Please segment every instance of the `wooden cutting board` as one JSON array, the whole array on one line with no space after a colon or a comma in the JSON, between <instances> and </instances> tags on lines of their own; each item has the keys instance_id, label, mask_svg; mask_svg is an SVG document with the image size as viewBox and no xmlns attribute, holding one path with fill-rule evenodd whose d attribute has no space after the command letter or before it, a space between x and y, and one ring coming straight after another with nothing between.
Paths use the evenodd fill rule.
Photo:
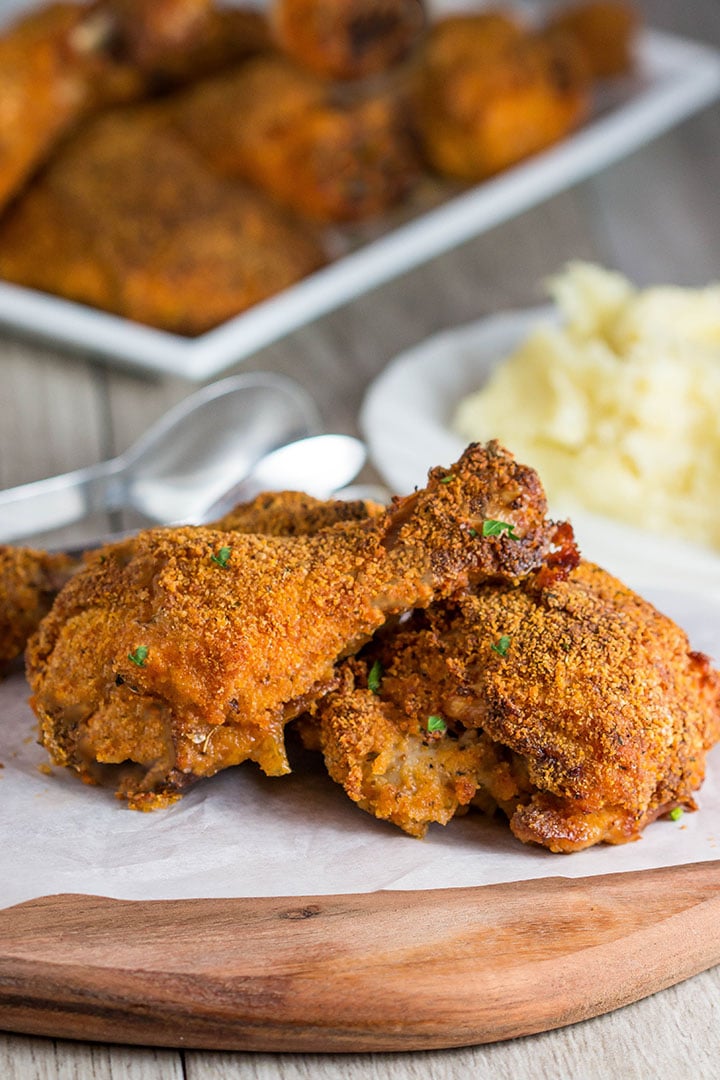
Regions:
<instances>
[{"instance_id":1,"label":"wooden cutting board","mask_svg":"<svg viewBox=\"0 0 720 1080\"><path fill-rule=\"evenodd\" d=\"M0 1027L19 1032L71 1038L179 1047L277 1051L372 1051L428 1049L495 1041L546 1030L610 1011L720 963L720 860L680 867L580 879L556 878L462 889L283 898L128 902L74 895L46 897L0 912Z\"/></svg>"}]
</instances>

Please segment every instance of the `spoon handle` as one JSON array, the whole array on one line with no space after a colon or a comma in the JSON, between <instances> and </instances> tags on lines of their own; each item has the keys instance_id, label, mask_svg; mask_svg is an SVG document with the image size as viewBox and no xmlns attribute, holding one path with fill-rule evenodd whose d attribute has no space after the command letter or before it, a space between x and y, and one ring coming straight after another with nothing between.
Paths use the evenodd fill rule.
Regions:
<instances>
[{"instance_id":1,"label":"spoon handle","mask_svg":"<svg viewBox=\"0 0 720 1080\"><path fill-rule=\"evenodd\" d=\"M111 460L67 473L0 491L0 543L5 543L68 525L96 511L112 509L122 505L122 470L119 461Z\"/></svg>"}]
</instances>

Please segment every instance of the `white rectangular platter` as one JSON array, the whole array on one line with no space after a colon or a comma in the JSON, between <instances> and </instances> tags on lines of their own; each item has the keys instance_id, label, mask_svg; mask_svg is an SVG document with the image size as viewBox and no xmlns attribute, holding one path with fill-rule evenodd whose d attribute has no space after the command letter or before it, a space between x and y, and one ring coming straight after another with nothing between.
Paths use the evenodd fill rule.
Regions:
<instances>
[{"instance_id":1,"label":"white rectangular platter","mask_svg":"<svg viewBox=\"0 0 720 1080\"><path fill-rule=\"evenodd\" d=\"M713 48L647 29L640 39L637 75L619 84L612 100L600 103L595 114L578 132L552 148L490 180L454 196L357 248L299 283L195 339L158 330L29 289L0 282L0 326L82 352L95 359L198 381L209 379L299 327L470 238L484 232L611 164L714 100L720 93L720 53Z\"/></svg>"}]
</instances>

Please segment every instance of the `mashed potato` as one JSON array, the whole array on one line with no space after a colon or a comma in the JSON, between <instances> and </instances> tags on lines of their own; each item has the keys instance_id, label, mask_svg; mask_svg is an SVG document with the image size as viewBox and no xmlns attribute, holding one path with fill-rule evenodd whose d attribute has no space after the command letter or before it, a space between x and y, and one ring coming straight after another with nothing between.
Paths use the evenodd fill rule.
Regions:
<instances>
[{"instance_id":1,"label":"mashed potato","mask_svg":"<svg viewBox=\"0 0 720 1080\"><path fill-rule=\"evenodd\" d=\"M550 285L562 317L561 327L539 326L495 372L484 388L462 401L452 426L467 440L498 438L518 457L538 469L554 507L566 512L578 505L664 534L679 534L720 549L720 284L699 291L665 286L638 291L624 277L589 264L574 263Z\"/></svg>"}]
</instances>

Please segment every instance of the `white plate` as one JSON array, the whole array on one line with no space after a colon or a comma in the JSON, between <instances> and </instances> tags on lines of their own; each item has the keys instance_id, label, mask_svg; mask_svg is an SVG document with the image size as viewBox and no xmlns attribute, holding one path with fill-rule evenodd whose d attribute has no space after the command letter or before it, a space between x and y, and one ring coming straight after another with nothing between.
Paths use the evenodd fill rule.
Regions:
<instances>
[{"instance_id":1,"label":"white plate","mask_svg":"<svg viewBox=\"0 0 720 1080\"><path fill-rule=\"evenodd\" d=\"M0 325L85 352L92 357L203 381L341 304L519 213L619 159L713 100L720 92L720 53L711 48L650 30L642 35L638 56L638 77L618 82L611 102L605 102L583 129L547 151L388 232L286 290L194 340L158 330L29 289L0 282Z\"/></svg>"},{"instance_id":2,"label":"white plate","mask_svg":"<svg viewBox=\"0 0 720 1080\"><path fill-rule=\"evenodd\" d=\"M449 465L457 459L466 444L449 426L460 399L481 386L495 366L508 356L539 322L559 319L555 309L549 306L499 314L437 335L398 356L370 386L361 410L360 425L374 464L392 490L402 495L425 483L428 469L435 465ZM639 592L655 588L661 580L666 597L662 608L672 616L676 597L680 607L692 594L720 596L720 557L698 545L659 536L586 512L574 510L571 517L582 555L606 567ZM717 641L695 642L697 648L716 653ZM562 509L555 508L555 516L563 516Z\"/></svg>"}]
</instances>

